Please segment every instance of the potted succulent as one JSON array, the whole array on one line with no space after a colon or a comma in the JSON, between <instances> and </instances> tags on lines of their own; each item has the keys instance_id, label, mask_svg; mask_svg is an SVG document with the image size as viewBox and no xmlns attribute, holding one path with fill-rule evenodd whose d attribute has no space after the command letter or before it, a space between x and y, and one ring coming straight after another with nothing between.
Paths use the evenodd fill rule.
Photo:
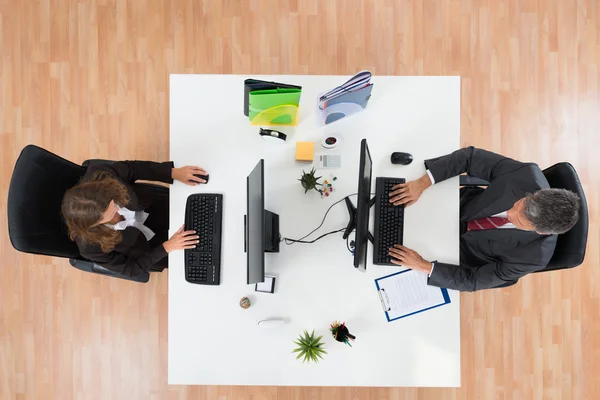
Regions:
<instances>
[{"instance_id":1,"label":"potted succulent","mask_svg":"<svg viewBox=\"0 0 600 400\"><path fill-rule=\"evenodd\" d=\"M328 353L323 348L324 343L321 340L323 336L315 337L314 330L309 334L305 329L304 334L299 335L298 339L294 342L298 347L292 351L295 353L298 353L296 359L302 359L303 362L311 362L318 363L320 359L323 359L323 355Z\"/></svg>"},{"instance_id":2,"label":"potted succulent","mask_svg":"<svg viewBox=\"0 0 600 400\"><path fill-rule=\"evenodd\" d=\"M317 171L313 167L310 172L306 173L303 169L303 173L300 179L298 179L301 183L302 187L304 188L306 194L310 190L314 190L318 192L320 191L317 187L323 186L319 181L320 178L321 180L321 176L315 178L315 172Z\"/></svg>"}]
</instances>

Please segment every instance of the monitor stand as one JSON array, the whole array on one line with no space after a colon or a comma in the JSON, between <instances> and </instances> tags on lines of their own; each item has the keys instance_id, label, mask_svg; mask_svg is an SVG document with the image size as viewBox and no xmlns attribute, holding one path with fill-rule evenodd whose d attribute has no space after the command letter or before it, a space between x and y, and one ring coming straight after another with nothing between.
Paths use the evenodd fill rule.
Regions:
<instances>
[{"instance_id":1,"label":"monitor stand","mask_svg":"<svg viewBox=\"0 0 600 400\"><path fill-rule=\"evenodd\" d=\"M279 251L280 236L279 225L279 215L266 210L265 209L264 218L264 252L273 253L278 253ZM244 252L248 251L247 250L246 245L247 244L246 229L247 220L247 216L245 214L244 219Z\"/></svg>"},{"instance_id":2,"label":"monitor stand","mask_svg":"<svg viewBox=\"0 0 600 400\"><path fill-rule=\"evenodd\" d=\"M265 211L265 220L264 224L265 228L265 239L264 241L265 245L264 252L272 252L276 253L279 252L280 235L279 226L279 215L266 210Z\"/></svg>"},{"instance_id":3,"label":"monitor stand","mask_svg":"<svg viewBox=\"0 0 600 400\"><path fill-rule=\"evenodd\" d=\"M352 232L356 229L356 223L357 209L347 196L345 199L345 204L346 204L350 219L348 224L345 230L343 235L343 239L347 239ZM373 235L368 230L368 239L372 244L374 241ZM374 204L376 199L374 196L369 202L369 210Z\"/></svg>"}]
</instances>

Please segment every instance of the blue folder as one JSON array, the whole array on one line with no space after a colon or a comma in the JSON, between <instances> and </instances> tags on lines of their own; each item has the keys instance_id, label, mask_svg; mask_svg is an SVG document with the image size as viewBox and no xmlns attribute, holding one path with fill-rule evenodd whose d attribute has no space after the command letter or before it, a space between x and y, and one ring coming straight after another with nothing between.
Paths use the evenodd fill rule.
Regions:
<instances>
[{"instance_id":1,"label":"blue folder","mask_svg":"<svg viewBox=\"0 0 600 400\"><path fill-rule=\"evenodd\" d=\"M326 102L322 112L325 124L329 124L347 116L349 116L359 112L366 108L372 92L373 85L372 83L357 90L346 92Z\"/></svg>"}]
</instances>

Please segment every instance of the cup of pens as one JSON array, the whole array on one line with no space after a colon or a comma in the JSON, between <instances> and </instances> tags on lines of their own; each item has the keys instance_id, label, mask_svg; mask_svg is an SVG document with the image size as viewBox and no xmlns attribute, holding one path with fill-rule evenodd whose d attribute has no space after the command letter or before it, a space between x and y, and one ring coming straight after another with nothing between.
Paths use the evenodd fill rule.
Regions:
<instances>
[{"instance_id":1,"label":"cup of pens","mask_svg":"<svg viewBox=\"0 0 600 400\"><path fill-rule=\"evenodd\" d=\"M350 340L355 341L356 337L350 333L347 327L344 322L340 323L339 321L336 321L330 325L330 330L332 335L335 340L339 342L344 343L351 347Z\"/></svg>"}]
</instances>

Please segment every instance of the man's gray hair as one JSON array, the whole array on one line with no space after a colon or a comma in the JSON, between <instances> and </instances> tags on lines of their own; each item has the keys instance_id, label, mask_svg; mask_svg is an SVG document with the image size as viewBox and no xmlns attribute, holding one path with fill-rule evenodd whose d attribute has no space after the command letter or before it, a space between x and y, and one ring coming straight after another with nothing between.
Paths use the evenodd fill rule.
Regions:
<instances>
[{"instance_id":1,"label":"man's gray hair","mask_svg":"<svg viewBox=\"0 0 600 400\"><path fill-rule=\"evenodd\" d=\"M579 218L580 199L578 195L571 191L564 189L542 189L527 196L525 200L524 209L524 215L534 226L535 231L544 234L561 234L570 230L577 222Z\"/></svg>"}]
</instances>

